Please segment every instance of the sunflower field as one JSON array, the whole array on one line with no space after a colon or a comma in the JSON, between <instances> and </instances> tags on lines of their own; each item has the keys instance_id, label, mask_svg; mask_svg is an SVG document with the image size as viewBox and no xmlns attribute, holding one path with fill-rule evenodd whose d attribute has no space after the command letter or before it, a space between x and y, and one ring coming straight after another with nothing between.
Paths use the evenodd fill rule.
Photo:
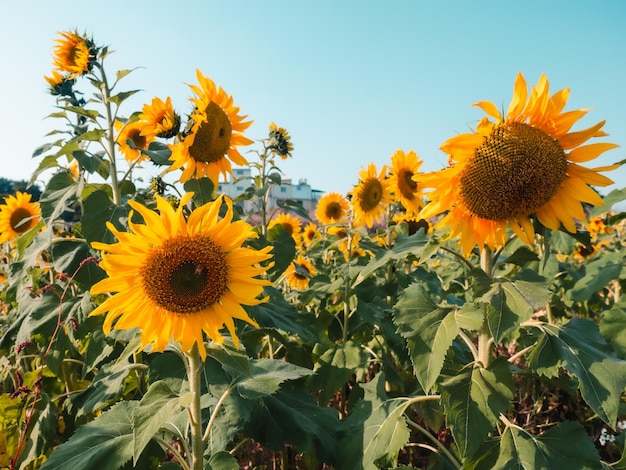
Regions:
<instances>
[{"instance_id":1,"label":"sunflower field","mask_svg":"<svg viewBox=\"0 0 626 470\"><path fill-rule=\"evenodd\" d=\"M240 110L232 96L198 69L188 104L157 96L139 109L126 109L127 99L139 92L122 88L129 70L107 71L108 48L79 32L65 31L53 45L53 74L45 79L57 105L49 117L60 125L34 153L39 163L30 184L48 174L40 199L22 192L6 197L0 207L0 469L160 469L164 470L299 469L626 469L626 299L620 295L626 284L626 213L619 210L626 198L626 188L602 194L597 188L613 185L610 172L626 162L593 168L592 160L614 147L603 130L604 123L580 125L588 110L566 110L569 89L551 92L545 75L529 86L521 73L515 78L512 99L505 114L488 101L476 103L486 115L472 132L453 136L441 145L450 163L442 171L421 172L422 158L413 150L398 150L383 167L365 163L350 194L324 193L313 212L290 200L272 204L270 195L282 183L281 161L298 156L288 131L271 122L266 135L254 140L245 133L252 121ZM240 182L246 190L233 199L219 191L219 183L233 174L233 165L251 170ZM138 175L139 170L153 172L150 183Z\"/></svg>"}]
</instances>

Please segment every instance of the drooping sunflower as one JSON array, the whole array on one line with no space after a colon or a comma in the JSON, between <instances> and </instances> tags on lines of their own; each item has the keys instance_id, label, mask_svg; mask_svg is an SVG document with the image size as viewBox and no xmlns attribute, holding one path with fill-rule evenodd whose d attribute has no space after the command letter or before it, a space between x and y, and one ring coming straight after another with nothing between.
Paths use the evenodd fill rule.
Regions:
<instances>
[{"instance_id":1,"label":"drooping sunflower","mask_svg":"<svg viewBox=\"0 0 626 470\"><path fill-rule=\"evenodd\" d=\"M406 211L408 216L418 213L421 208L424 204L422 189L413 178L418 172L423 162L420 160L415 151L411 150L406 153L401 150L397 150L391 158L391 165L389 173L389 179L391 182L391 187L396 200L400 202Z\"/></svg>"},{"instance_id":2,"label":"drooping sunflower","mask_svg":"<svg viewBox=\"0 0 626 470\"><path fill-rule=\"evenodd\" d=\"M11 195L5 198L4 204L0 205L0 244L12 240L36 226L40 219L40 208L38 202L31 202L31 194L21 192L17 192L15 195Z\"/></svg>"},{"instance_id":3,"label":"drooping sunflower","mask_svg":"<svg viewBox=\"0 0 626 470\"><path fill-rule=\"evenodd\" d=\"M351 193L352 197L351 202L354 212L355 226L362 226L371 227L378 221L384 218L386 207L393 202L391 183L390 179L386 177L387 167L385 164L377 175L376 164L370 163L366 169L360 171L359 175L360 180Z\"/></svg>"},{"instance_id":4,"label":"drooping sunflower","mask_svg":"<svg viewBox=\"0 0 626 470\"><path fill-rule=\"evenodd\" d=\"M75 81L66 74L64 75L55 70L52 71L52 76L44 76L44 78L48 84L50 93L55 96L70 96L72 93L72 88Z\"/></svg>"},{"instance_id":5,"label":"drooping sunflower","mask_svg":"<svg viewBox=\"0 0 626 470\"><path fill-rule=\"evenodd\" d=\"M117 143L121 152L129 163L139 163L149 158L146 155L141 153L140 149L147 149L150 143L154 140L154 136L148 136L142 135L142 124L138 121L132 121L122 122L116 119L115 126L119 133L117 139ZM127 142L131 140L136 148L132 148Z\"/></svg>"},{"instance_id":6,"label":"drooping sunflower","mask_svg":"<svg viewBox=\"0 0 626 470\"><path fill-rule=\"evenodd\" d=\"M271 229L277 225L281 225L285 231L289 233L294 240L296 244L296 246L300 246L301 240L301 233L302 223L297 217L285 212L281 212L273 218L268 225L268 229Z\"/></svg>"},{"instance_id":7,"label":"drooping sunflower","mask_svg":"<svg viewBox=\"0 0 626 470\"><path fill-rule=\"evenodd\" d=\"M156 196L158 213L134 201L129 201L130 206L143 217L145 224L129 223L130 232L120 232L109 222L108 227L118 240L117 244L93 243L93 247L103 251L101 266L110 276L91 287L91 294L115 293L94 310L91 315L107 314L103 326L106 334L113 328L122 329L137 327L142 331L142 348L152 344L152 351L163 351L171 339L180 344L185 353L197 344L202 358L206 357L203 332L216 342L222 342L223 338L219 331L225 324L236 345L239 341L235 331L234 319L240 319L256 327L256 322L248 316L242 305L256 305L267 300L258 298L269 281L257 278L269 268L259 264L271 258L271 247L255 250L242 246L246 240L257 236L250 225L243 221L232 221L233 213L231 200L222 196L215 200L193 210L186 221L182 210L192 195L187 192L176 210L162 197ZM220 220L219 213L224 202L227 210Z\"/></svg>"},{"instance_id":8,"label":"drooping sunflower","mask_svg":"<svg viewBox=\"0 0 626 470\"><path fill-rule=\"evenodd\" d=\"M162 99L155 97L150 104L144 104L142 111L139 116L139 124L141 128L141 135L154 138L162 138L166 139L174 137L178 134L181 123L180 117L175 111L172 104L171 98L167 97L165 103Z\"/></svg>"},{"instance_id":9,"label":"drooping sunflower","mask_svg":"<svg viewBox=\"0 0 626 470\"><path fill-rule=\"evenodd\" d=\"M331 192L323 195L318 201L315 213L318 221L322 224L326 225L341 222L348 216L350 208L347 198L336 192Z\"/></svg>"},{"instance_id":10,"label":"drooping sunflower","mask_svg":"<svg viewBox=\"0 0 626 470\"><path fill-rule=\"evenodd\" d=\"M475 104L496 121L494 123L486 115L478 124L476 133L459 135L449 139L440 148L449 155L450 167L429 174L416 177L417 183L433 189L429 196L430 201L420 213L420 218L428 218L449 211L437 225L450 227L452 237L458 236L463 253L468 255L475 245L493 248L504 246L507 224L524 243L531 243L534 238L534 227L530 218L533 214L543 226L556 231L562 226L570 232L576 232L575 220L584 221L586 217L580 202L601 205L603 200L590 186L606 186L613 182L598 172L615 169L617 165L594 168L587 168L580 165L617 146L611 143L597 143L582 145L593 137L606 136L602 130L604 120L584 130L569 132L573 125L586 114L585 110L563 112L570 91L566 88L550 96L547 77L542 74L536 86L532 87L529 94L524 76L520 73L515 81L513 98L504 117L492 102L484 101Z\"/></svg>"},{"instance_id":11,"label":"drooping sunflower","mask_svg":"<svg viewBox=\"0 0 626 470\"><path fill-rule=\"evenodd\" d=\"M277 126L272 122L270 126L269 136L267 146L271 153L279 156L283 161L292 156L293 146L290 136L286 129Z\"/></svg>"},{"instance_id":12,"label":"drooping sunflower","mask_svg":"<svg viewBox=\"0 0 626 470\"><path fill-rule=\"evenodd\" d=\"M77 77L90 71L95 59L95 50L91 41L81 36L74 32L59 32L60 38L55 40L56 44L53 53L53 67L59 71L67 73L72 79Z\"/></svg>"},{"instance_id":13,"label":"drooping sunflower","mask_svg":"<svg viewBox=\"0 0 626 470\"><path fill-rule=\"evenodd\" d=\"M309 260L302 255L299 255L291 264L285 273L286 279L286 283L291 287L295 289L302 290L306 289L309 286L310 278L317 274L317 270L310 260Z\"/></svg>"},{"instance_id":14,"label":"drooping sunflower","mask_svg":"<svg viewBox=\"0 0 626 470\"><path fill-rule=\"evenodd\" d=\"M212 80L197 70L197 78L200 86L189 85L197 97L189 99L194 103L195 108L189 118L187 129L183 134L182 141L168 145L172 153L169 159L173 162L170 167L170 171L183 168L179 181L184 182L193 177L199 178L207 176L217 185L220 174L232 174L232 168L231 161L240 166L246 166L249 162L239 153L238 146L250 145L253 141L244 136L243 132L251 125L252 121L243 121L247 116L238 114L240 109L234 106L232 97L226 94L221 87L217 88Z\"/></svg>"}]
</instances>

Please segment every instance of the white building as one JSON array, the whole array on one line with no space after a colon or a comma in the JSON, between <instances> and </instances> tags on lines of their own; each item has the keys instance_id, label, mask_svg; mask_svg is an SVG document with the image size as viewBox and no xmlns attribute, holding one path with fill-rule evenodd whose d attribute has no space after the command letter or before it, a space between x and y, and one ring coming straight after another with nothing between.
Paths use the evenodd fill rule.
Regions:
<instances>
[{"instance_id":1,"label":"white building","mask_svg":"<svg viewBox=\"0 0 626 470\"><path fill-rule=\"evenodd\" d=\"M288 177L282 177L280 185L276 185L271 188L269 195L267 209L271 211L279 207L277 204L290 200L299 204L313 217L317 202L325 192L314 189L310 186L305 178L301 178L297 184L293 184L292 179ZM220 182L218 186L218 194L224 194L234 199L245 193L247 189L253 187L251 168L233 168L233 174L228 177L227 181ZM257 211L253 201L247 200L241 201L245 213L253 213Z\"/></svg>"}]
</instances>

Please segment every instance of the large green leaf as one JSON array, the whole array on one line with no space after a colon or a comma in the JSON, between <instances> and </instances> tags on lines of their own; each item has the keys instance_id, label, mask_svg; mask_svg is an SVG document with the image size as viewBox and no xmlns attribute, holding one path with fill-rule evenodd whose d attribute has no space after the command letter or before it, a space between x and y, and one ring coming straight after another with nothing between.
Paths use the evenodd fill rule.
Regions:
<instances>
[{"instance_id":1,"label":"large green leaf","mask_svg":"<svg viewBox=\"0 0 626 470\"><path fill-rule=\"evenodd\" d=\"M316 345L313 352L314 355L319 355L314 368L315 375L311 377L308 382L309 388L318 394L318 400L321 405L326 405L333 394L342 387L343 387L358 367L362 367L366 363L368 356L361 345L355 341L350 340L346 342L334 345L327 349L320 345Z\"/></svg>"},{"instance_id":2,"label":"large green leaf","mask_svg":"<svg viewBox=\"0 0 626 470\"><path fill-rule=\"evenodd\" d=\"M239 470L240 468L239 464L235 457L228 452L224 451L218 451L210 456L205 468L207 470Z\"/></svg>"},{"instance_id":3,"label":"large green leaf","mask_svg":"<svg viewBox=\"0 0 626 470\"><path fill-rule=\"evenodd\" d=\"M520 275L512 280L501 278L497 278L489 291L478 300L487 304L487 319L491 333L496 343L500 342L506 335L515 331L519 325L530 318L535 309L545 307L549 299L549 292L543 279L530 271L525 271Z\"/></svg>"},{"instance_id":4,"label":"large green leaf","mask_svg":"<svg viewBox=\"0 0 626 470\"><path fill-rule=\"evenodd\" d=\"M407 443L410 434L404 417L404 413L409 405L408 398L389 398L384 390L385 384L384 374L380 373L370 382L361 386L364 391L364 397L354 407L346 420L342 424L341 438L339 443L341 451L338 455L339 463L338 468L349 470L375 470L379 468L394 468L397 464L398 451Z\"/></svg>"},{"instance_id":5,"label":"large green leaf","mask_svg":"<svg viewBox=\"0 0 626 470\"><path fill-rule=\"evenodd\" d=\"M198 206L201 206L215 199L215 186L212 180L207 177L196 179L189 179L184 184L185 191L194 193L193 198L194 203Z\"/></svg>"},{"instance_id":6,"label":"large green leaf","mask_svg":"<svg viewBox=\"0 0 626 470\"><path fill-rule=\"evenodd\" d=\"M539 329L542 333L534 349L529 356L529 365L534 370L543 370L554 373L559 365L578 379L581 395L585 401L603 421L612 426L617 421L620 400L626 381L626 362L614 356L610 347L600 334L597 324L592 321L575 317L563 325L539 324L533 328Z\"/></svg>"},{"instance_id":7,"label":"large green leaf","mask_svg":"<svg viewBox=\"0 0 626 470\"><path fill-rule=\"evenodd\" d=\"M389 250L381 251L381 255L369 261L366 266L359 270L359 274L354 282L354 286L358 285L366 279L377 270L391 261L404 260L407 256L412 255L419 257L428 241L428 239L422 229L414 234L409 236L400 235L395 238L393 247Z\"/></svg>"},{"instance_id":8,"label":"large green leaf","mask_svg":"<svg viewBox=\"0 0 626 470\"><path fill-rule=\"evenodd\" d=\"M163 425L182 409L179 392L174 391L163 381L159 381L152 384L137 406L133 410L132 414L133 450L133 461L135 463L146 446L157 432L162 429Z\"/></svg>"},{"instance_id":9,"label":"large green leaf","mask_svg":"<svg viewBox=\"0 0 626 470\"><path fill-rule=\"evenodd\" d=\"M288 380L295 380L314 373L310 370L281 360L265 358L259 359L250 359L250 376L245 378L237 383L237 389L240 395L247 399L252 399L274 394L279 388L282 383Z\"/></svg>"},{"instance_id":10,"label":"large green leaf","mask_svg":"<svg viewBox=\"0 0 626 470\"><path fill-rule=\"evenodd\" d=\"M515 386L506 360L499 358L492 362L487 368L473 367L464 371L457 375L448 379L441 384L441 396L447 416L447 421L460 452L464 456L472 456L493 430L498 420L500 414L505 412L511 403Z\"/></svg>"},{"instance_id":11,"label":"large green leaf","mask_svg":"<svg viewBox=\"0 0 626 470\"><path fill-rule=\"evenodd\" d=\"M625 301L621 300L619 304L614 305L611 309L603 313L602 317L599 324L599 329L604 338L610 343L617 356L622 359L626 359L626 312Z\"/></svg>"},{"instance_id":12,"label":"large green leaf","mask_svg":"<svg viewBox=\"0 0 626 470\"><path fill-rule=\"evenodd\" d=\"M258 400L249 422L243 432L270 449L282 450L285 444L291 444L300 452L313 452L323 461L330 463L336 454L336 435L339 423L336 411L330 408L318 407L313 396L303 386L292 389L283 389L270 396L265 396Z\"/></svg>"},{"instance_id":13,"label":"large green leaf","mask_svg":"<svg viewBox=\"0 0 626 470\"><path fill-rule=\"evenodd\" d=\"M130 211L130 207L126 204L119 206L114 205L106 191L102 190L96 190L89 195L84 202L84 212L81 219L83 235L88 242L96 241L106 243L113 243L117 241L112 232L107 228L106 223L110 221L117 230L125 230Z\"/></svg>"},{"instance_id":14,"label":"large green leaf","mask_svg":"<svg viewBox=\"0 0 626 470\"><path fill-rule=\"evenodd\" d=\"M43 470L64 470L69 468L80 469L96 468L100 470L117 470L133 457L133 446L132 415L139 402L125 401L118 403L91 422L79 427L70 439L56 448L41 468Z\"/></svg>"},{"instance_id":15,"label":"large green leaf","mask_svg":"<svg viewBox=\"0 0 626 470\"><path fill-rule=\"evenodd\" d=\"M602 289L611 281L620 277L626 251L621 251L601 256L591 261L585 265L585 275L576 282L572 288L568 291L567 296L576 302L583 302L591 298L591 296Z\"/></svg>"},{"instance_id":16,"label":"large green leaf","mask_svg":"<svg viewBox=\"0 0 626 470\"><path fill-rule=\"evenodd\" d=\"M72 239L60 240L53 244L50 251L53 265L56 271L73 276L73 280L83 289L88 290L96 283L106 277L105 271L96 264L92 262L85 263L85 260L92 257L92 253L84 240Z\"/></svg>"},{"instance_id":17,"label":"large green leaf","mask_svg":"<svg viewBox=\"0 0 626 470\"><path fill-rule=\"evenodd\" d=\"M576 422L566 421L555 426L539 436L534 435L515 425L511 425L507 427L501 439L499 456L493 468L495 470L508 470L512 469L529 470L561 470L566 469L589 470L602 470L602 466L596 449L583 427Z\"/></svg>"},{"instance_id":18,"label":"large green leaf","mask_svg":"<svg viewBox=\"0 0 626 470\"><path fill-rule=\"evenodd\" d=\"M76 198L79 185L75 183L69 172L65 171L60 171L51 177L40 199L40 205L42 217L48 226L52 226L53 221L59 218L68 207L70 202Z\"/></svg>"}]
</instances>

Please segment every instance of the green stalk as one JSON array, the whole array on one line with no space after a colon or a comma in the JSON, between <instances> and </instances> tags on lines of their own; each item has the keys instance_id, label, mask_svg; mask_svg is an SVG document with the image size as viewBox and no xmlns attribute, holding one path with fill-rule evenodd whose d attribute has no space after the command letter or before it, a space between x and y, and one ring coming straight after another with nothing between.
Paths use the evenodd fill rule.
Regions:
<instances>
[{"instance_id":1,"label":"green stalk","mask_svg":"<svg viewBox=\"0 0 626 470\"><path fill-rule=\"evenodd\" d=\"M203 470L203 463L204 445L202 431L201 407L200 403L201 395L201 381L202 361L196 344L194 344L192 350L185 354L187 360L186 364L189 383L189 390L191 394L191 402L188 409L190 417L191 448L190 463L189 468L192 470Z\"/></svg>"},{"instance_id":2,"label":"green stalk","mask_svg":"<svg viewBox=\"0 0 626 470\"><path fill-rule=\"evenodd\" d=\"M486 307L483 313L483 324L478 336L478 361L484 368L488 367L490 361L492 340L487 319ZM480 262L482 270L491 278L493 270L493 260L491 251L488 246L483 246L480 255Z\"/></svg>"}]
</instances>

